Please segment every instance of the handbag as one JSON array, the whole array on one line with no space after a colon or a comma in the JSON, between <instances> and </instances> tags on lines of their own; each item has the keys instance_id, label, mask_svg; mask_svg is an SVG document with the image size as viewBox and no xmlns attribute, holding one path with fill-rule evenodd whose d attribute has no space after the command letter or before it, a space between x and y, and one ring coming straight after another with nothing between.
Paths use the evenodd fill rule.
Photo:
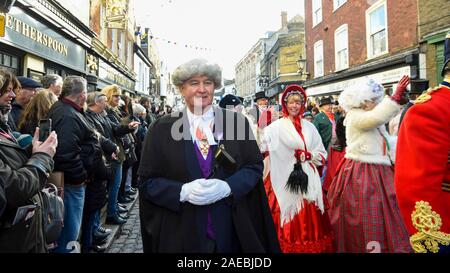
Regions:
<instances>
[{"instance_id":1,"label":"handbag","mask_svg":"<svg viewBox=\"0 0 450 273\"><path fill-rule=\"evenodd\" d=\"M51 244L56 241L57 241L61 233L64 223L64 203L62 198L58 194L58 190L56 186L52 183L48 183L41 192L42 194L43 206L42 206L44 233L47 244Z\"/></svg>"}]
</instances>

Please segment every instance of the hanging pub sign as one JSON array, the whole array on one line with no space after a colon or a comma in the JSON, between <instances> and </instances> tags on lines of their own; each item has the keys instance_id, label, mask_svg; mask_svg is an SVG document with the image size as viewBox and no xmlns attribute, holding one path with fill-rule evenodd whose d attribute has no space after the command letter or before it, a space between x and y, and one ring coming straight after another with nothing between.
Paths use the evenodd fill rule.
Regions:
<instances>
[{"instance_id":1,"label":"hanging pub sign","mask_svg":"<svg viewBox=\"0 0 450 273\"><path fill-rule=\"evenodd\" d=\"M0 37L4 37L5 33L5 16L0 14Z\"/></svg>"},{"instance_id":2,"label":"hanging pub sign","mask_svg":"<svg viewBox=\"0 0 450 273\"><path fill-rule=\"evenodd\" d=\"M127 12L128 0L107 0L106 3L106 24L107 28L126 30L127 15Z\"/></svg>"}]
</instances>

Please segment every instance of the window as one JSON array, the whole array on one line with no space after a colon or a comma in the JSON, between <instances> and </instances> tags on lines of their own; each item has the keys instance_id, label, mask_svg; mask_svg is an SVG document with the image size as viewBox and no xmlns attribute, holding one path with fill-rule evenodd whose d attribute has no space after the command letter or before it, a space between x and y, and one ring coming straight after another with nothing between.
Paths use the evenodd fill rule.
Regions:
<instances>
[{"instance_id":1,"label":"window","mask_svg":"<svg viewBox=\"0 0 450 273\"><path fill-rule=\"evenodd\" d=\"M345 3L348 1L346 0L333 0L334 11L335 10L336 10Z\"/></svg>"},{"instance_id":2,"label":"window","mask_svg":"<svg viewBox=\"0 0 450 273\"><path fill-rule=\"evenodd\" d=\"M313 0L312 5L313 27L322 21L322 0Z\"/></svg>"},{"instance_id":3,"label":"window","mask_svg":"<svg viewBox=\"0 0 450 273\"><path fill-rule=\"evenodd\" d=\"M317 42L314 45L314 77L319 77L324 75L323 53L323 42L322 40Z\"/></svg>"},{"instance_id":4,"label":"window","mask_svg":"<svg viewBox=\"0 0 450 273\"><path fill-rule=\"evenodd\" d=\"M368 58L372 58L383 54L388 51L387 34L386 1L384 0L376 3L366 11L366 20L368 52Z\"/></svg>"},{"instance_id":5,"label":"window","mask_svg":"<svg viewBox=\"0 0 450 273\"><path fill-rule=\"evenodd\" d=\"M106 9L104 5L101 5L100 8L100 16L99 14L100 20L100 40L105 44L107 44L107 30L108 28L106 26Z\"/></svg>"},{"instance_id":6,"label":"window","mask_svg":"<svg viewBox=\"0 0 450 273\"><path fill-rule=\"evenodd\" d=\"M134 42L130 41L128 43L128 50L126 58L127 60L127 64L129 68L133 68L132 67L134 54L133 56L133 43Z\"/></svg>"},{"instance_id":7,"label":"window","mask_svg":"<svg viewBox=\"0 0 450 273\"><path fill-rule=\"evenodd\" d=\"M275 76L278 77L280 73L279 64L279 59L277 58L275 58Z\"/></svg>"},{"instance_id":8,"label":"window","mask_svg":"<svg viewBox=\"0 0 450 273\"><path fill-rule=\"evenodd\" d=\"M439 73L436 73L436 79L438 83L441 82L442 82L443 78L441 75L440 71L442 71L444 63L444 44L442 41L441 43L437 43L435 44L436 48L436 68Z\"/></svg>"},{"instance_id":9,"label":"window","mask_svg":"<svg viewBox=\"0 0 450 273\"><path fill-rule=\"evenodd\" d=\"M348 68L349 64L348 63L348 28L347 24L345 24L336 29L335 34L335 64L336 70L341 70L347 68Z\"/></svg>"},{"instance_id":10,"label":"window","mask_svg":"<svg viewBox=\"0 0 450 273\"><path fill-rule=\"evenodd\" d=\"M0 52L0 68L4 68L9 71L14 72L16 75L19 68L19 62L18 57L10 55L6 53Z\"/></svg>"},{"instance_id":11,"label":"window","mask_svg":"<svg viewBox=\"0 0 450 273\"><path fill-rule=\"evenodd\" d=\"M126 48L126 33L122 31L120 33L120 37L119 41L120 41L118 45L118 56L120 60L124 61L124 56Z\"/></svg>"},{"instance_id":12,"label":"window","mask_svg":"<svg viewBox=\"0 0 450 273\"><path fill-rule=\"evenodd\" d=\"M111 47L113 53L117 54L118 40L117 36L118 32L118 30L116 29L112 29L111 32L111 38L112 42Z\"/></svg>"}]
</instances>

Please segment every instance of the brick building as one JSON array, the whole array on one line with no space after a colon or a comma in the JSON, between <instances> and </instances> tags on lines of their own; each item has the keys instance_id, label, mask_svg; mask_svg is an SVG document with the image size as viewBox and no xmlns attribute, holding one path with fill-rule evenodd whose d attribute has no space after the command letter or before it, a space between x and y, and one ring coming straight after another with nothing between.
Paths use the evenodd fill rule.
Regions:
<instances>
[{"instance_id":1,"label":"brick building","mask_svg":"<svg viewBox=\"0 0 450 273\"><path fill-rule=\"evenodd\" d=\"M136 74L133 69L134 63L134 52L135 26L134 17L128 2L123 0L117 1L112 1L92 0L90 3L90 28L98 35L92 39L92 47L95 52L91 57L93 61L98 63L97 79L96 83L97 89L101 89L106 86L112 84L116 84L120 86L122 90L132 96L135 94L135 86Z\"/></svg>"},{"instance_id":2,"label":"brick building","mask_svg":"<svg viewBox=\"0 0 450 273\"><path fill-rule=\"evenodd\" d=\"M395 1L391 0L377 0L359 1L337 0L329 1L317 0L305 0L305 14L307 69L309 76L305 85L308 95L317 96L337 94L356 81L364 80L366 75L382 83L389 93L402 76L408 74L414 81L411 88L416 88L417 83L421 83L419 72L419 54L417 30L418 24L418 8L416 0Z\"/></svg>"},{"instance_id":3,"label":"brick building","mask_svg":"<svg viewBox=\"0 0 450 273\"><path fill-rule=\"evenodd\" d=\"M444 59L443 58L444 41L446 33L450 32L450 15L448 10L449 0L418 0L419 20L419 24L418 26L420 46L420 52L426 56L422 61L424 69L420 71L422 75L429 80L430 86L436 86L442 79L440 72L442 68Z\"/></svg>"}]
</instances>

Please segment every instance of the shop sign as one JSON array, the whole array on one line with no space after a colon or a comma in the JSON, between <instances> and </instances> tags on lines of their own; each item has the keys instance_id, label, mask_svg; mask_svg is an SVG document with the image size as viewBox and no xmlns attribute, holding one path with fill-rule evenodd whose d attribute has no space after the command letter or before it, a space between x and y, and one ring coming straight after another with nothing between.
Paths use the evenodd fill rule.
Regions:
<instances>
[{"instance_id":1,"label":"shop sign","mask_svg":"<svg viewBox=\"0 0 450 273\"><path fill-rule=\"evenodd\" d=\"M360 77L344 80L330 84L314 86L307 88L307 95L310 96L340 92L350 86L355 84L359 82L365 81L366 77L368 77L382 84L387 84L396 83L400 80L403 75L411 75L411 66L405 66L399 68L387 70L378 73L370 74Z\"/></svg>"},{"instance_id":2,"label":"shop sign","mask_svg":"<svg viewBox=\"0 0 450 273\"><path fill-rule=\"evenodd\" d=\"M129 79L124 75L120 72L105 62L101 60L99 60L99 76L100 78L116 84L126 89L130 90L134 90L134 88L135 82Z\"/></svg>"},{"instance_id":3,"label":"shop sign","mask_svg":"<svg viewBox=\"0 0 450 273\"><path fill-rule=\"evenodd\" d=\"M26 14L20 9L14 6L8 14L3 14L5 26L5 34L4 39L8 41L18 48L23 49L37 55L61 64L75 69L81 71L85 71L85 51L81 46L74 43L55 31L51 30L48 26L38 21L34 18Z\"/></svg>"}]
</instances>

